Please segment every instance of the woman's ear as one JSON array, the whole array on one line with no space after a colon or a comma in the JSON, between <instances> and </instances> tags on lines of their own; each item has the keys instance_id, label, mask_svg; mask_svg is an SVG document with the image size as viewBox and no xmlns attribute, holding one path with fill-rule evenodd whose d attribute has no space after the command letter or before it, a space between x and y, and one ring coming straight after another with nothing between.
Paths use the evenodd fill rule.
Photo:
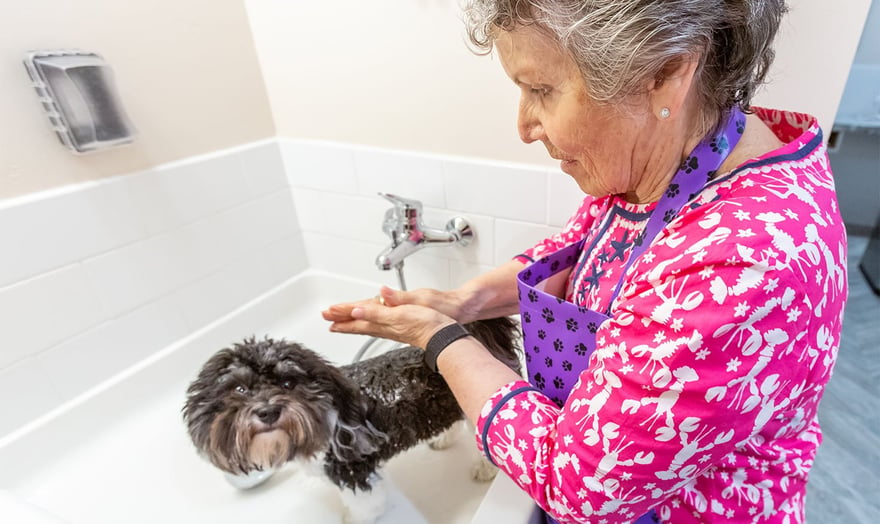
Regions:
<instances>
[{"instance_id":1,"label":"woman's ear","mask_svg":"<svg viewBox=\"0 0 880 524\"><path fill-rule=\"evenodd\" d=\"M681 114L681 110L694 84L695 74L700 62L699 55L684 55L668 61L653 80L648 84L648 94L651 111L657 118L665 119L672 115Z\"/></svg>"}]
</instances>

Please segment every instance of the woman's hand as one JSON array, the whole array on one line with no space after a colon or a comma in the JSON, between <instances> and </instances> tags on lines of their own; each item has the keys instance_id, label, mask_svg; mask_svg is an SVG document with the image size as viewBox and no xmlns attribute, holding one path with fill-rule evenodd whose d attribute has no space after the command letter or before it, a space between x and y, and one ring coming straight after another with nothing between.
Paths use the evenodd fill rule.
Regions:
<instances>
[{"instance_id":1,"label":"woman's hand","mask_svg":"<svg viewBox=\"0 0 880 524\"><path fill-rule=\"evenodd\" d=\"M425 288L408 291L395 290L385 286L381 287L379 296L370 299L332 305L322 312L323 319L333 322L331 329L340 332L367 334L396 340L421 347L414 342L427 325L407 326L400 324L396 327L382 324L389 321L406 322L409 314L419 322L426 322L438 328L454 321L465 324L476 320L510 315L518 312L516 275L523 266L517 260L512 260L495 269L472 279L460 287L447 291ZM372 319L373 311L377 308L396 310L391 315L401 315L393 318ZM371 318L355 317L352 312L361 309L366 310ZM441 318L445 321L437 324Z\"/></svg>"},{"instance_id":2,"label":"woman's hand","mask_svg":"<svg viewBox=\"0 0 880 524\"><path fill-rule=\"evenodd\" d=\"M333 305L322 313L323 318L332 322L330 330L334 332L369 335L392 340L417 347L424 348L429 340L439 329L456 321L450 316L426 306L411 304L394 304L383 294L384 304L377 298L350 303ZM384 287L383 291L392 291Z\"/></svg>"},{"instance_id":3,"label":"woman's hand","mask_svg":"<svg viewBox=\"0 0 880 524\"><path fill-rule=\"evenodd\" d=\"M441 291L434 289L424 288L411 291L402 291L382 286L379 295L373 298L350 303L345 303L332 305L322 313L325 319L331 321L349 320L351 309L355 307L363 306L378 302L388 306L413 305L423 306L435 310L460 322L465 323L475 320L471 316L464 312L463 301L456 290L448 291Z\"/></svg>"}]
</instances>

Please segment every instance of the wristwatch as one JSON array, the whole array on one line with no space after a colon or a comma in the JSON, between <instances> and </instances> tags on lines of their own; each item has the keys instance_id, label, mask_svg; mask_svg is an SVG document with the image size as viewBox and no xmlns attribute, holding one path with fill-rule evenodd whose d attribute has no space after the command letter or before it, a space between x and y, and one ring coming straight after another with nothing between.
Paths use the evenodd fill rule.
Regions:
<instances>
[{"instance_id":1,"label":"wristwatch","mask_svg":"<svg viewBox=\"0 0 880 524\"><path fill-rule=\"evenodd\" d=\"M445 326L433 335L426 346L424 354L424 361L428 368L433 372L438 372L437 367L437 359L440 353L453 342L461 338L471 335L463 325L456 323Z\"/></svg>"}]
</instances>

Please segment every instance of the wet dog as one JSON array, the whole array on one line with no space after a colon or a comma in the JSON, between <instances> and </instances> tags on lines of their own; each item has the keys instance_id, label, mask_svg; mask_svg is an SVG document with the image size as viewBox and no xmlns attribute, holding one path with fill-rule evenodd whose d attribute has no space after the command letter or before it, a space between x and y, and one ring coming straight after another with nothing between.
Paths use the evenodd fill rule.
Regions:
<instances>
[{"instance_id":1,"label":"wet dog","mask_svg":"<svg viewBox=\"0 0 880 524\"><path fill-rule=\"evenodd\" d=\"M443 432L464 417L444 379L425 366L421 348L403 347L339 368L300 344L281 340L251 338L215 353L205 364L188 389L183 416L196 449L219 469L237 476L276 468L288 461L320 458L325 476L347 495L348 522L371 522L385 507L378 486L378 468L391 457ZM509 317L474 322L465 327L498 359L517 371L521 370L517 344L518 327Z\"/></svg>"}]
</instances>

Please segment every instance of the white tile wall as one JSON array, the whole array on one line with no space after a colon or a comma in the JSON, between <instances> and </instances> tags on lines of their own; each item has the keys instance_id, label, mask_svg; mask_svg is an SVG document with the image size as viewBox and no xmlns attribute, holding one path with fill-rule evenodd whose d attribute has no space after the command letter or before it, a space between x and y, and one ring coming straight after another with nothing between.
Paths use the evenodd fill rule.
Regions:
<instances>
[{"instance_id":1,"label":"white tile wall","mask_svg":"<svg viewBox=\"0 0 880 524\"><path fill-rule=\"evenodd\" d=\"M408 288L455 286L508 260L536 242L557 231L577 208L582 198L579 188L567 175L542 168L428 154L417 154L363 147L289 140L281 140L280 145L288 170L338 170L321 174L321 181L304 179L298 174L289 172L298 218L303 230L310 267L351 276L380 284L395 285L394 272L382 272L375 267L375 258L391 241L381 230L385 211L392 205L375 193L386 192L422 201L424 208L423 222L429 227L444 229L447 221L455 215L468 219L477 237L468 247L450 246L426 248L407 259L404 267ZM322 156L333 157L322 162Z\"/></svg>"},{"instance_id":2,"label":"white tile wall","mask_svg":"<svg viewBox=\"0 0 880 524\"><path fill-rule=\"evenodd\" d=\"M262 147L249 147L237 155L240 162L240 167L246 177L251 196L255 197L279 191L288 187L287 173L285 169L280 147L277 141L273 139Z\"/></svg>"},{"instance_id":3,"label":"white tile wall","mask_svg":"<svg viewBox=\"0 0 880 524\"><path fill-rule=\"evenodd\" d=\"M146 357L187 334L187 328L171 300L166 299L147 304L119 317L109 319L95 328L65 341L39 354L37 359L49 383L65 398L70 398L105 380L134 363Z\"/></svg>"},{"instance_id":4,"label":"white tile wall","mask_svg":"<svg viewBox=\"0 0 880 524\"><path fill-rule=\"evenodd\" d=\"M249 186L240 163L235 157L222 156L181 164L172 164L158 168L145 178L155 184L149 202L149 207L160 212L157 216L165 221L163 229L167 230L179 225L190 223L233 207L249 199Z\"/></svg>"},{"instance_id":5,"label":"white tile wall","mask_svg":"<svg viewBox=\"0 0 880 524\"><path fill-rule=\"evenodd\" d=\"M36 414L40 414L50 411L64 401L64 397L60 394L48 380L45 372L34 358L26 358L11 366L0 369L0 398L4 399L2 406L2 417L0 417L0 437L18 428L21 424L34 418Z\"/></svg>"},{"instance_id":6,"label":"white tile wall","mask_svg":"<svg viewBox=\"0 0 880 524\"><path fill-rule=\"evenodd\" d=\"M357 189L354 164L354 153L350 147L333 143L315 142L285 141L281 144L282 157L288 180L291 186L315 189L337 193L357 194Z\"/></svg>"},{"instance_id":7,"label":"white tile wall","mask_svg":"<svg viewBox=\"0 0 880 524\"><path fill-rule=\"evenodd\" d=\"M461 285L467 281L491 270L495 266L470 263L461 261L449 261L450 271L450 276L449 278L451 287L456 287Z\"/></svg>"},{"instance_id":8,"label":"white tile wall","mask_svg":"<svg viewBox=\"0 0 880 524\"><path fill-rule=\"evenodd\" d=\"M451 160L443 162L444 182L446 186L447 207L451 209L491 216L543 224L547 222L547 170L543 168L534 168L510 165L495 165L487 163L468 162L463 160Z\"/></svg>"},{"instance_id":9,"label":"white tile wall","mask_svg":"<svg viewBox=\"0 0 880 524\"><path fill-rule=\"evenodd\" d=\"M14 410L4 404L0 435L80 393L302 271L308 264L279 143L271 140L161 166L148 171L0 202L0 245L5 255L0 262L0 328L4 342L0 347L0 394L17 400Z\"/></svg>"},{"instance_id":10,"label":"white tile wall","mask_svg":"<svg viewBox=\"0 0 880 524\"><path fill-rule=\"evenodd\" d=\"M579 207L585 197L585 195L570 176L561 172L553 170L549 172L548 184L548 213L547 224L559 228L565 225L569 219Z\"/></svg>"},{"instance_id":11,"label":"white tile wall","mask_svg":"<svg viewBox=\"0 0 880 524\"><path fill-rule=\"evenodd\" d=\"M425 225L443 230L448 219L460 215L469 221L477 237L470 246L429 247L407 258L404 268L408 287L450 288L488 270L558 230L580 203L580 192L567 176L542 168L311 141L272 139L108 180L0 202L0 244L7 255L0 259L0 325L5 343L0 348L0 395L20 399L14 410L5 408L0 435L53 407L308 268L350 276L379 285L398 286L395 271L379 271L374 260L390 241L381 230L385 210L392 205L375 193L388 192L423 201Z\"/></svg>"},{"instance_id":12,"label":"white tile wall","mask_svg":"<svg viewBox=\"0 0 880 524\"><path fill-rule=\"evenodd\" d=\"M296 232L270 243L239 254L230 258L230 263L213 273L189 284L175 293L175 299L189 331L195 330L243 304L307 268L307 261L300 232ZM255 333L241 333L242 336L251 335Z\"/></svg>"},{"instance_id":13,"label":"white tile wall","mask_svg":"<svg viewBox=\"0 0 880 524\"><path fill-rule=\"evenodd\" d=\"M44 350L100 323L106 315L89 284L81 264L73 264L29 280L0 289L0 320L2 324L3 342L0 346L0 368L8 366L23 358L35 355Z\"/></svg>"},{"instance_id":14,"label":"white tile wall","mask_svg":"<svg viewBox=\"0 0 880 524\"><path fill-rule=\"evenodd\" d=\"M423 205L442 208L448 207L444 194L443 165L435 159L427 155L374 149L357 149L354 154L355 168L360 194L371 198L376 196L378 192L394 194L421 201Z\"/></svg>"},{"instance_id":15,"label":"white tile wall","mask_svg":"<svg viewBox=\"0 0 880 524\"><path fill-rule=\"evenodd\" d=\"M380 244L361 241L335 235L307 232L303 233L305 248L308 253L310 267L332 273L340 274L374 283L378 286L383 284L396 287L396 277L393 271L380 271L375 264L375 259L384 247ZM408 260L405 265L405 274L414 282L420 282L416 275L410 275L410 268L426 270L426 264L417 263L413 260ZM445 276L448 272L448 266L441 264L440 270L444 274L442 284L446 284ZM417 283L418 287L427 286L423 283Z\"/></svg>"},{"instance_id":16,"label":"white tile wall","mask_svg":"<svg viewBox=\"0 0 880 524\"><path fill-rule=\"evenodd\" d=\"M559 230L560 228L541 224L498 219L496 225L495 260L499 263L510 259L541 240L550 236Z\"/></svg>"},{"instance_id":17,"label":"white tile wall","mask_svg":"<svg viewBox=\"0 0 880 524\"><path fill-rule=\"evenodd\" d=\"M369 197L328 192L299 187L294 187L292 190L299 223L303 231L374 243L381 245L387 238L381 228L384 212L390 205L387 201L377 196Z\"/></svg>"},{"instance_id":18,"label":"white tile wall","mask_svg":"<svg viewBox=\"0 0 880 524\"><path fill-rule=\"evenodd\" d=\"M17 199L0 204L0 235L4 256L0 257L0 288L120 246L142 237L146 234L145 226L138 216L130 216L135 196L114 185L102 184L87 184L81 190L52 193L42 200Z\"/></svg>"}]
</instances>

